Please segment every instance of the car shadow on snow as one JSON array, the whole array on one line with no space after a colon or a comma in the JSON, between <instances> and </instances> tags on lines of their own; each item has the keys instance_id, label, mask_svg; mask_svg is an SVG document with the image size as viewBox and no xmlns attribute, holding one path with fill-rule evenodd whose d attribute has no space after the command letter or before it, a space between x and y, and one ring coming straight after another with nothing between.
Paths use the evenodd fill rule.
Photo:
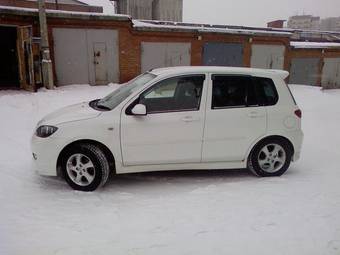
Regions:
<instances>
[{"instance_id":1,"label":"car shadow on snow","mask_svg":"<svg viewBox=\"0 0 340 255\"><path fill-rule=\"evenodd\" d=\"M182 184L198 183L202 182L206 183L223 182L233 182L248 181L251 179L258 179L246 169L235 169L233 170L175 170L169 171L149 172L125 174L111 174L105 186L105 190L113 188L117 186L136 186L140 187L147 184L149 188L151 184L155 185L160 184L169 183L181 185ZM62 177L49 177L36 175L36 182L43 188L55 190L59 190L68 186Z\"/></svg>"},{"instance_id":2,"label":"car shadow on snow","mask_svg":"<svg viewBox=\"0 0 340 255\"><path fill-rule=\"evenodd\" d=\"M256 183L264 181L279 181L297 173L292 169L288 170L282 177L262 178L256 177L248 169L235 169L229 170L186 170L168 171L152 172L136 173L116 175L117 174L112 174L104 187L95 192L116 192L130 192L154 189L158 191L160 187L173 187L186 189L195 186L195 187L219 184L223 184L242 183L247 182L252 183ZM56 191L69 191L70 188L62 178L37 176L37 180L41 189Z\"/></svg>"},{"instance_id":3,"label":"car shadow on snow","mask_svg":"<svg viewBox=\"0 0 340 255\"><path fill-rule=\"evenodd\" d=\"M141 188L145 185L148 189L153 188L157 189L161 186L168 185L179 187L183 187L193 185L200 185L198 184L208 185L220 183L233 183L244 182L257 178L251 174L248 170L242 169L236 169L234 170L185 170L169 171L149 172L128 174L116 175L111 176L104 188L106 190L114 190L118 188Z\"/></svg>"}]
</instances>

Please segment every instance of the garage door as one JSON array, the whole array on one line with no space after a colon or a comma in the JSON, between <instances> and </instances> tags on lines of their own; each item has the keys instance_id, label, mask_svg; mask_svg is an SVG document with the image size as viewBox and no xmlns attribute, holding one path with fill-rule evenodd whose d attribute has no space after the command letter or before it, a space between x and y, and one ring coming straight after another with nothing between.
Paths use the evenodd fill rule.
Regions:
<instances>
[{"instance_id":1,"label":"garage door","mask_svg":"<svg viewBox=\"0 0 340 255\"><path fill-rule=\"evenodd\" d=\"M243 45L238 43L207 43L204 45L203 54L203 64L207 66L232 66L239 67L243 66Z\"/></svg>"},{"instance_id":2,"label":"garage door","mask_svg":"<svg viewBox=\"0 0 340 255\"><path fill-rule=\"evenodd\" d=\"M251 63L251 67L257 68L274 69L284 69L284 62L285 46L281 45L255 45L257 44L253 45L252 46Z\"/></svg>"},{"instance_id":3,"label":"garage door","mask_svg":"<svg viewBox=\"0 0 340 255\"><path fill-rule=\"evenodd\" d=\"M317 83L319 76L319 69L320 59L318 58L293 58L291 62L290 77L289 82L292 84L316 85L318 85Z\"/></svg>"},{"instance_id":4,"label":"garage door","mask_svg":"<svg viewBox=\"0 0 340 255\"><path fill-rule=\"evenodd\" d=\"M325 58L324 60L324 64L322 72L322 86L325 88L340 88L340 58Z\"/></svg>"},{"instance_id":5,"label":"garage door","mask_svg":"<svg viewBox=\"0 0 340 255\"><path fill-rule=\"evenodd\" d=\"M106 84L110 82L119 82L119 68L118 45L118 34L116 30L93 29L73 29L55 28L53 31L54 46L55 66L58 85L79 84L89 84L93 85L100 84Z\"/></svg>"},{"instance_id":6,"label":"garage door","mask_svg":"<svg viewBox=\"0 0 340 255\"><path fill-rule=\"evenodd\" d=\"M191 65L191 43L162 43L146 42L142 42L141 47L141 66L142 72L144 72L154 68L166 67L179 66L187 66Z\"/></svg>"}]
</instances>

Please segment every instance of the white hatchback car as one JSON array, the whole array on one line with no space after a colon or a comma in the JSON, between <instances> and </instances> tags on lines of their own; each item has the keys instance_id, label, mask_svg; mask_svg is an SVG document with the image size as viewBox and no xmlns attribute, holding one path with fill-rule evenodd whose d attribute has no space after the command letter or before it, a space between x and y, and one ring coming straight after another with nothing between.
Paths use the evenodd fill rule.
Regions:
<instances>
[{"instance_id":1,"label":"white hatchback car","mask_svg":"<svg viewBox=\"0 0 340 255\"><path fill-rule=\"evenodd\" d=\"M92 191L106 182L111 172L119 174L153 171L192 169L233 169L248 168L257 176L280 176L287 170L291 162L299 158L303 136L301 129L301 112L284 80L289 75L286 71L220 67L177 67L151 70L123 85L104 98L67 107L48 115L39 122L32 140L32 149L36 170L42 175L53 176L62 175L69 185L76 190Z\"/></svg>"}]
</instances>

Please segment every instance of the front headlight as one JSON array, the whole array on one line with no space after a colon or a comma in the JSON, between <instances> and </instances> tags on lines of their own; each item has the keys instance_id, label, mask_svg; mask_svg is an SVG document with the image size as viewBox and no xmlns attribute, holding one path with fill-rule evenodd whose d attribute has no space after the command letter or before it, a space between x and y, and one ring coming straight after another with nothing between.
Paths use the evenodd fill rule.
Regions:
<instances>
[{"instance_id":1,"label":"front headlight","mask_svg":"<svg viewBox=\"0 0 340 255\"><path fill-rule=\"evenodd\" d=\"M44 125L39 127L38 127L35 134L39 137L44 138L48 137L57 131L58 128L53 126Z\"/></svg>"}]
</instances>

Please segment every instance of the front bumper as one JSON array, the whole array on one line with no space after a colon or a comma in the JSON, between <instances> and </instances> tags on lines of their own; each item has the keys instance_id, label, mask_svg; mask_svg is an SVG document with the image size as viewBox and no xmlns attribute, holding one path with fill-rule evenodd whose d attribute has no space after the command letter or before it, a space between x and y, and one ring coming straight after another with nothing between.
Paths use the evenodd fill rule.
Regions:
<instances>
[{"instance_id":1,"label":"front bumper","mask_svg":"<svg viewBox=\"0 0 340 255\"><path fill-rule=\"evenodd\" d=\"M59 139L49 138L40 138L33 134L31 141L32 157L33 155L32 164L32 169L41 175L48 176L57 176L57 160L62 147Z\"/></svg>"}]
</instances>

